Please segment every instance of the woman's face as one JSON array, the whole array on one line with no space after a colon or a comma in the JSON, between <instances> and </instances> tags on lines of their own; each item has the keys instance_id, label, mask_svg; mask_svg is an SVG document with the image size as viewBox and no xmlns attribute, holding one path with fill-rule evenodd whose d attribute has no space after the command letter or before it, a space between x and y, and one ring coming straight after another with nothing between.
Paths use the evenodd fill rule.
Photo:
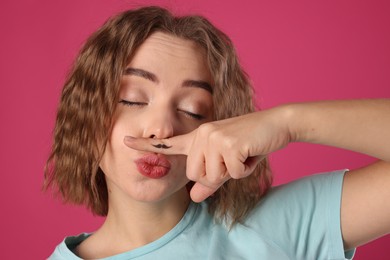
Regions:
<instances>
[{"instance_id":1,"label":"woman's face","mask_svg":"<svg viewBox=\"0 0 390 260\"><path fill-rule=\"evenodd\" d=\"M207 64L204 50L191 41L181 39L161 32L157 32L151 35L139 48L123 74L117 109L114 118L112 132L101 161L100 166L105 174L109 191L110 201L115 197L121 200L125 198L132 200L147 202L156 202L176 196L181 196L178 191L182 192L188 181L185 174L186 157L182 155L166 156L142 152L130 149L123 142L125 136L152 138L166 138L187 133L193 130L203 123L212 120L213 112L212 91L211 87L213 82Z\"/></svg>"}]
</instances>

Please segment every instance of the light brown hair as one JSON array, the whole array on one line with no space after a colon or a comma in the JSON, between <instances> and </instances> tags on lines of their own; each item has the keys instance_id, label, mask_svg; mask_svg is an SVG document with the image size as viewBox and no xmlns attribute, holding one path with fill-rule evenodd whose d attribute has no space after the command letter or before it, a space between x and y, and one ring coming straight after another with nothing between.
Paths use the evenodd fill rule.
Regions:
<instances>
[{"instance_id":1,"label":"light brown hair","mask_svg":"<svg viewBox=\"0 0 390 260\"><path fill-rule=\"evenodd\" d=\"M46 165L44 189L54 187L62 196L65 202L84 204L95 214L105 216L108 211L108 195L104 174L99 167L99 163L109 137L112 120L118 100L118 94L123 71L140 45L154 32L159 31L195 42L206 50L208 64L214 79L213 99L214 105L214 119L218 120L241 115L255 111L252 88L246 74L240 65L231 40L202 16L173 16L168 10L158 7L144 7L134 10L126 11L110 19L88 39L80 52L64 85L58 110L54 132L54 143ZM269 188L272 181L266 158L258 165L253 174L246 178L237 180L233 179L226 182L209 200L209 210L218 220L229 219L232 224L242 220L258 202Z\"/></svg>"}]
</instances>

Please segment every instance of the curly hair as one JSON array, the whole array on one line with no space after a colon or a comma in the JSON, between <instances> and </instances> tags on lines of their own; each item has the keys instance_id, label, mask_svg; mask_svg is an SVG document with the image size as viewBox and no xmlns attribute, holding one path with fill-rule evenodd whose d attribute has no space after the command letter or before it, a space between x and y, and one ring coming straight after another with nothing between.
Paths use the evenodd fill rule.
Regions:
<instances>
[{"instance_id":1,"label":"curly hair","mask_svg":"<svg viewBox=\"0 0 390 260\"><path fill-rule=\"evenodd\" d=\"M214 81L213 97L214 107L214 119L219 120L241 115L255 111L253 90L247 75L240 65L231 40L202 16L194 15L179 17L160 7L145 7L137 9L125 11L109 19L103 26L90 36L82 48L68 76L63 88L56 118L53 146L45 168L44 189L53 188L60 194L65 202L86 205L94 214L104 216L108 213L108 193L104 174L98 166L109 137L113 117L118 99L121 79L125 68L140 45L153 33L158 31L193 41L206 50L207 61ZM272 177L266 158L257 167L248 178L228 180L209 200L209 211L218 220L230 220L233 224L242 220L259 201L271 186Z\"/></svg>"}]
</instances>

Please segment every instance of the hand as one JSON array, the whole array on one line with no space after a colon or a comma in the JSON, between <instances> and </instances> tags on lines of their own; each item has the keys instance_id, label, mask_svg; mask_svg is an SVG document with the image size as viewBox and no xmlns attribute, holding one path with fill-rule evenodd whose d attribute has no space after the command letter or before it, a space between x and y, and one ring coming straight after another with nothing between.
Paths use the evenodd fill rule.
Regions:
<instances>
[{"instance_id":1,"label":"hand","mask_svg":"<svg viewBox=\"0 0 390 260\"><path fill-rule=\"evenodd\" d=\"M291 140L287 125L284 122L284 113L280 113L280 109L272 109L267 111L257 112L224 120L205 123L198 128L187 134L165 139L140 138L126 137L124 143L129 147L133 149L170 155L177 154L187 155L187 178L196 182L191 191L190 195L193 201L198 202L202 201L211 195L225 182L231 178L238 179L243 178L251 174L259 162L270 153L286 146ZM160 146L165 145L166 149Z\"/></svg>"}]
</instances>

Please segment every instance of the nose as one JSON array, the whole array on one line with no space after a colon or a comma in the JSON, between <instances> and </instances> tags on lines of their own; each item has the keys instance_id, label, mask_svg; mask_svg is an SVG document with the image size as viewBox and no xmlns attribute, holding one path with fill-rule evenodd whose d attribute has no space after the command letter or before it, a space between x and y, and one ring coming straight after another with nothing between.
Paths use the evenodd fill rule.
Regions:
<instances>
[{"instance_id":1,"label":"nose","mask_svg":"<svg viewBox=\"0 0 390 260\"><path fill-rule=\"evenodd\" d=\"M173 116L168 112L158 112L154 111L149 117L144 128L144 131L143 136L147 138L156 138L160 139L172 137L174 134L174 127Z\"/></svg>"}]
</instances>

